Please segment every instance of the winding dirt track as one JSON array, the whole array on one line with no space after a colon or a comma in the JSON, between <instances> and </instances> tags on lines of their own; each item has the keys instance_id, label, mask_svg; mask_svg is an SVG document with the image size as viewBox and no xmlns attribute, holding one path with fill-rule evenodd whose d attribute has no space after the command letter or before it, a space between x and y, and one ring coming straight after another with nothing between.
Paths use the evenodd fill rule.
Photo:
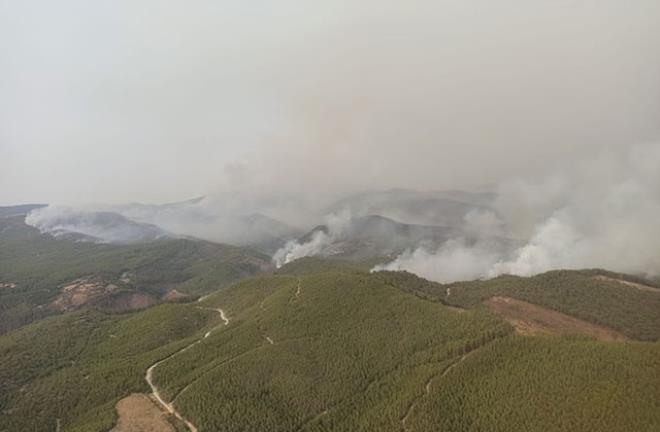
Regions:
<instances>
[{"instance_id":1,"label":"winding dirt track","mask_svg":"<svg viewBox=\"0 0 660 432\"><path fill-rule=\"evenodd\" d=\"M165 358L158 361L150 366L147 370L145 375L145 379L152 391L152 395L158 403L160 405L169 413L184 423L191 432L198 432L197 427L179 413L171 402L169 403L164 400L159 390L153 380L153 372L156 367L182 353L188 350L210 336L219 326L217 326L209 331L201 338L195 341L178 351ZM223 326L227 326L229 324L229 320L222 309L199 307L199 309L206 310L211 310L219 313L221 318L223 321Z\"/></svg>"},{"instance_id":2,"label":"winding dirt track","mask_svg":"<svg viewBox=\"0 0 660 432\"><path fill-rule=\"evenodd\" d=\"M425 384L424 393L415 399L408 409L405 415L401 420L401 424L405 432L408 432L412 430L408 425L407 427L407 422L415 407L420 403L422 399L430 395L431 387L434 381L440 379L444 377L454 368L462 362L471 354L479 349L481 347L477 347L477 348L465 354L456 361L443 370L440 374L433 375Z\"/></svg>"}]
</instances>

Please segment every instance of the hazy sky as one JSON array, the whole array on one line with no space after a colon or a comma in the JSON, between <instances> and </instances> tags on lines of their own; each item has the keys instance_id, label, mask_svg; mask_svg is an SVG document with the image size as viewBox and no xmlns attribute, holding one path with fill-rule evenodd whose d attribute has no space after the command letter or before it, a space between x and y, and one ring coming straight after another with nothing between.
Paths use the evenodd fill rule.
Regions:
<instances>
[{"instance_id":1,"label":"hazy sky","mask_svg":"<svg viewBox=\"0 0 660 432\"><path fill-rule=\"evenodd\" d=\"M488 185L514 175L526 176L606 148L621 148L658 139L660 129L660 3L656 0L524 0L388 1L380 0L176 1L0 0L0 204L25 202L140 201L172 201L212 193L230 193L257 199L292 199L329 196L369 188L401 187L439 189Z\"/></svg>"}]
</instances>

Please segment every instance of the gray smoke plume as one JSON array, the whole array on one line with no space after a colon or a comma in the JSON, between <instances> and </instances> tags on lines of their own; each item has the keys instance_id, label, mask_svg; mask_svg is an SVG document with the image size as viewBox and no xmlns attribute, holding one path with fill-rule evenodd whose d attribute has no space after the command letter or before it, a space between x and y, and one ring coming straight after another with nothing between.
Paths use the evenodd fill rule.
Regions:
<instances>
[{"instance_id":1,"label":"gray smoke plume","mask_svg":"<svg viewBox=\"0 0 660 432\"><path fill-rule=\"evenodd\" d=\"M441 197L449 210L453 196L429 196L417 207L374 199L355 207L356 218L376 214L407 224L478 227L529 243L515 255L472 240L465 230L446 246L426 245L427 256L452 261L466 250L486 250L463 273L485 276L507 271L524 273L561 265L600 265L645 272L656 264L657 248L650 246L656 230L645 218L656 219L656 189L641 172L650 160L592 160L592 168L564 169L604 151L619 151L660 137L660 4L659 0L539 1L443 0L363 1L165 2L156 0L100 2L54 1L0 3L0 203L39 202L76 205L92 202L175 202L206 194L207 199L178 206L141 206L91 210L116 212L136 222L160 225L165 231L239 244L264 243L270 253L298 235L281 224L307 229L320 221L332 202L360 192L398 188L420 191L500 189L494 206L486 195L468 204L484 207L469 220L460 202L449 211L433 213ZM523 178L547 175L547 181L503 182L510 174ZM308 248L293 248L288 253L298 256ZM318 234L317 244L328 241Z\"/></svg>"},{"instance_id":2,"label":"gray smoke plume","mask_svg":"<svg viewBox=\"0 0 660 432\"><path fill-rule=\"evenodd\" d=\"M510 256L495 252L479 244L467 247L458 240L453 240L432 251L422 248L406 252L393 261L374 270L407 270L436 281L446 282L465 279L488 278L503 274L531 275L553 269L570 269L599 267L612 270L653 276L660 273L660 223L660 147L657 143L632 148L628 152L604 154L586 161L576 162L573 167L562 169L541 182L512 181L500 185L496 208L505 220L497 222L492 215L487 218L498 227L505 226L509 235L528 239L525 245L519 248Z\"/></svg>"},{"instance_id":3,"label":"gray smoke plume","mask_svg":"<svg viewBox=\"0 0 660 432\"><path fill-rule=\"evenodd\" d=\"M166 232L155 225L136 222L116 213L101 211L85 210L59 206L47 206L30 211L25 218L26 224L37 228L43 233L49 234L55 237L70 238L75 240L102 243L117 243L124 244L156 240L169 236Z\"/></svg>"},{"instance_id":4,"label":"gray smoke plume","mask_svg":"<svg viewBox=\"0 0 660 432\"><path fill-rule=\"evenodd\" d=\"M334 241L340 238L349 227L352 220L350 211L343 211L339 213L326 216L326 228L314 230L311 234L311 238L306 241L301 242L293 240L289 242L275 253L273 257L273 261L277 268L303 257L321 255L330 253L327 249Z\"/></svg>"},{"instance_id":5,"label":"gray smoke plume","mask_svg":"<svg viewBox=\"0 0 660 432\"><path fill-rule=\"evenodd\" d=\"M165 237L194 237L224 243L243 246L254 246L265 252L272 253L291 239L300 235L301 231L275 219L259 213L249 213L247 208L235 205L228 200L219 200L213 197L202 197L181 202L157 205L135 203L118 205L94 204L71 206L51 205L31 211L26 218L26 223L37 228L43 233L47 233L57 237L67 236L82 240L110 243L129 243L152 240Z\"/></svg>"}]
</instances>

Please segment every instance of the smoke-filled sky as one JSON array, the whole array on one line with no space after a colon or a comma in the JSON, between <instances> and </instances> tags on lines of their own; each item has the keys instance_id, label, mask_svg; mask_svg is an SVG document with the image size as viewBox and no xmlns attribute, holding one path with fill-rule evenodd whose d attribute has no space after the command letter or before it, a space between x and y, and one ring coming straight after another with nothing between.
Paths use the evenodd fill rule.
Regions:
<instances>
[{"instance_id":1,"label":"smoke-filled sky","mask_svg":"<svg viewBox=\"0 0 660 432\"><path fill-rule=\"evenodd\" d=\"M165 202L212 194L260 202L315 202L366 189L401 187L431 190L490 186L512 176L542 174L605 150L621 150L658 139L660 132L660 4L657 0L568 0L302 1L186 1L138 0L112 2L0 0L0 205L23 202Z\"/></svg>"}]
</instances>

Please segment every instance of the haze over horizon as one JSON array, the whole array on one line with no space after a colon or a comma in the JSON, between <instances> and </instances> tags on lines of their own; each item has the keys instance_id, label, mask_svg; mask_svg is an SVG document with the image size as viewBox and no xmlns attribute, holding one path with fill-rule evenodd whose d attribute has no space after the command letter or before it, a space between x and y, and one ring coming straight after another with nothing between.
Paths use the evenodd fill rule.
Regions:
<instances>
[{"instance_id":1,"label":"haze over horizon","mask_svg":"<svg viewBox=\"0 0 660 432\"><path fill-rule=\"evenodd\" d=\"M659 432L660 428L660 0L194 0L0 0L0 432L212 432L216 431L307 432Z\"/></svg>"},{"instance_id":2,"label":"haze over horizon","mask_svg":"<svg viewBox=\"0 0 660 432\"><path fill-rule=\"evenodd\" d=\"M660 4L655 1L544 2L512 0L496 5L486 1L340 2L198 2L191 4L148 1L98 4L69 0L56 3L42 1L0 2L0 203L172 202L209 194L241 202L242 207L315 208L353 192L399 188L428 190L465 189L498 184L511 178L546 177L579 161L626 153L635 146L656 143L660 132Z\"/></svg>"}]
</instances>

